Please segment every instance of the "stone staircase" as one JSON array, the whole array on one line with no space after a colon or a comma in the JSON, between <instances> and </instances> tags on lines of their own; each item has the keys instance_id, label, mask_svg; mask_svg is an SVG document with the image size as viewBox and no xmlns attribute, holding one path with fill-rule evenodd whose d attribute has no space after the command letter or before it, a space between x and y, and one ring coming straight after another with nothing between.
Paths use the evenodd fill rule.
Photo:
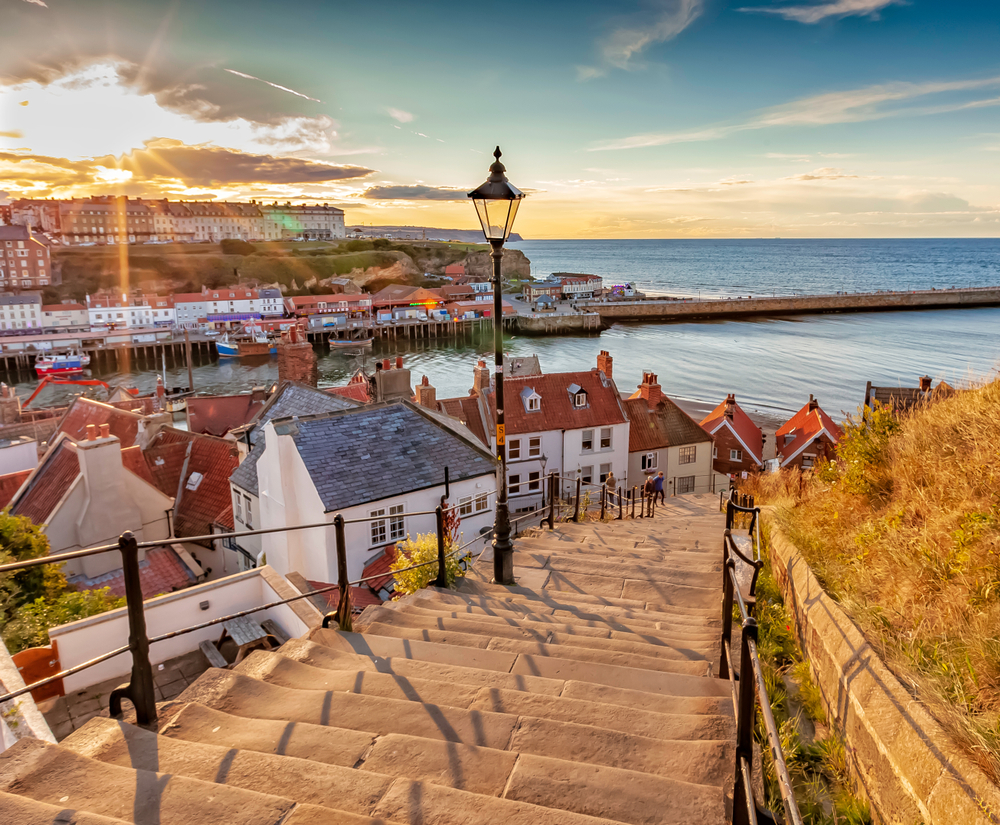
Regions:
<instances>
[{"instance_id":1,"label":"stone staircase","mask_svg":"<svg viewBox=\"0 0 1000 825\"><path fill-rule=\"evenodd\" d=\"M361 614L354 634L318 628L272 652L256 652L233 670L208 670L175 701L161 705L158 733L106 718L95 718L58 745L24 739L0 757L0 822L163 825L323 825L385 822L412 825L574 825L726 822L734 762L734 726L729 684L712 676L718 661L723 518L713 496L673 499L652 519L566 526L516 541L514 588L488 583L492 565L486 557L453 592L431 588Z\"/></svg>"}]
</instances>

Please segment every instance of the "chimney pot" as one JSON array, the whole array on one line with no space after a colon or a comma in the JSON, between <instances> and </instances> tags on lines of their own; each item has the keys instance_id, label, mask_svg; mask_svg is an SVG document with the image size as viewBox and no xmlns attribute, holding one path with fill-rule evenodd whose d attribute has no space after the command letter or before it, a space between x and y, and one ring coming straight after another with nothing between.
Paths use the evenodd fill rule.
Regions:
<instances>
[{"instance_id":1,"label":"chimney pot","mask_svg":"<svg viewBox=\"0 0 1000 825\"><path fill-rule=\"evenodd\" d=\"M86 440L89 441L95 440L97 436L97 429L96 425L92 424L88 424L86 427Z\"/></svg>"},{"instance_id":2,"label":"chimney pot","mask_svg":"<svg viewBox=\"0 0 1000 825\"><path fill-rule=\"evenodd\" d=\"M396 368L398 369L402 369L403 367L403 357L399 354L396 359Z\"/></svg>"},{"instance_id":3,"label":"chimney pot","mask_svg":"<svg viewBox=\"0 0 1000 825\"><path fill-rule=\"evenodd\" d=\"M100 438L106 438L110 437L110 426L108 423L100 424Z\"/></svg>"},{"instance_id":4,"label":"chimney pot","mask_svg":"<svg viewBox=\"0 0 1000 825\"><path fill-rule=\"evenodd\" d=\"M385 370L389 370L390 368L390 362L388 358L384 359L383 360L382 365L382 369Z\"/></svg>"}]
</instances>

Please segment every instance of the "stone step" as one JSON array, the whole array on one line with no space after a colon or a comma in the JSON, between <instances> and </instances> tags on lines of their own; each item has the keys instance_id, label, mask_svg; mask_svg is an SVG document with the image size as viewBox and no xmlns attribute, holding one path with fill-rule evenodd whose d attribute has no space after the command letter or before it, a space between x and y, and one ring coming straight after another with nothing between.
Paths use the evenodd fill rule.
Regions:
<instances>
[{"instance_id":1,"label":"stone step","mask_svg":"<svg viewBox=\"0 0 1000 825\"><path fill-rule=\"evenodd\" d=\"M419 600L421 606L432 607L435 603L460 610L466 607L486 613L504 611L531 616L534 620L545 621L551 619L574 624L585 623L640 633L646 630L663 629L671 633L712 634L717 640L721 631L721 618L694 617L685 612L656 614L652 612L607 605L589 604L576 604L555 595L540 595L535 600L512 594L505 588L489 596L431 588L425 588L418 593L402 598L403 603L410 599Z\"/></svg>"},{"instance_id":2,"label":"stone step","mask_svg":"<svg viewBox=\"0 0 1000 825\"><path fill-rule=\"evenodd\" d=\"M657 571L661 569L680 572L721 570L723 553L694 553L647 548L639 542L629 542L627 547L618 546L613 549L588 543L574 543L555 541L545 538L532 539L520 539L515 542L514 560L515 566L537 567L550 565L549 560L566 565L590 562L630 566ZM488 553L485 558L493 559Z\"/></svg>"},{"instance_id":3,"label":"stone step","mask_svg":"<svg viewBox=\"0 0 1000 825\"><path fill-rule=\"evenodd\" d=\"M523 622L538 629L547 628L570 634L596 637L647 640L656 645L656 640L671 641L683 640L711 642L716 648L719 643L719 631L714 628L703 629L682 625L675 625L668 631L659 631L653 621L644 626L633 621L627 624L615 620L613 616L606 616L603 620L587 619L577 619L574 615L560 619L551 614L555 608L544 608L549 613L541 613L517 602L500 602L488 603L483 600L466 600L451 602L429 597L422 597L417 593L384 605L390 608L397 605L396 609L455 618L467 618L483 621L490 619L508 622Z\"/></svg>"},{"instance_id":4,"label":"stone step","mask_svg":"<svg viewBox=\"0 0 1000 825\"><path fill-rule=\"evenodd\" d=\"M673 740L655 739L588 725L523 716L451 709L383 699L277 687L263 684L232 672L216 671L209 679L214 695L200 694L201 703L236 717L244 717L250 726L256 720L267 719L295 725L323 725L323 717L335 720L338 727L363 728L374 738L391 735L469 745L494 750L517 752L519 762L528 756L543 757L553 763L569 759L611 769L620 769L676 780L680 777L695 784L722 789L732 771L732 741L716 740ZM489 720L502 718L511 731L501 744L461 741L459 735L463 716ZM420 769L398 768L406 776ZM427 725L420 721L432 717L437 725ZM359 707L367 707L368 713L356 712ZM181 703L191 698L182 694ZM219 732L213 724L212 736ZM437 746L435 752L448 752ZM204 734L187 733L198 738ZM220 697L219 689L228 691ZM345 703L345 698L359 700Z\"/></svg>"},{"instance_id":5,"label":"stone step","mask_svg":"<svg viewBox=\"0 0 1000 825\"><path fill-rule=\"evenodd\" d=\"M528 553L545 552L555 552L569 554L580 550L613 558L627 558L633 555L637 558L655 561L657 556L674 559L679 563L699 563L715 558L721 561L722 553L721 532L718 542L704 543L699 530L670 537L652 534L647 530L629 532L625 531L595 532L589 535L565 535L561 528L555 532L527 537L521 537L515 540L515 550Z\"/></svg>"},{"instance_id":6,"label":"stone step","mask_svg":"<svg viewBox=\"0 0 1000 825\"><path fill-rule=\"evenodd\" d=\"M0 793L0 821L14 825L126 825L124 820L72 809L63 804L52 805L26 797L8 793Z\"/></svg>"},{"instance_id":7,"label":"stone step","mask_svg":"<svg viewBox=\"0 0 1000 825\"><path fill-rule=\"evenodd\" d=\"M510 690L463 685L425 680L410 680L379 673L328 670L286 658L279 653L259 651L252 654L232 671L267 683L289 688L352 693L471 709L482 710L584 724L655 739L724 739L732 737L731 715L723 715L730 708L722 705L723 714L687 713L679 709L669 713L639 712L617 705Z\"/></svg>"},{"instance_id":8,"label":"stone step","mask_svg":"<svg viewBox=\"0 0 1000 825\"><path fill-rule=\"evenodd\" d=\"M689 586L716 587L722 579L721 565L709 562L694 564L674 564L632 559L609 558L605 555L594 554L549 552L539 548L529 553L515 551L513 558L515 568L531 568L552 570L564 573L587 574L681 583Z\"/></svg>"},{"instance_id":9,"label":"stone step","mask_svg":"<svg viewBox=\"0 0 1000 825\"><path fill-rule=\"evenodd\" d=\"M390 625L401 628L450 632L482 636L486 638L501 638L546 645L546 650L553 645L558 645L678 660L702 660L714 656L714 640L667 642L663 637L640 640L622 633L611 639L609 631L603 638L591 635L587 636L559 630L554 626L537 625L523 620L507 620L484 617L470 618L451 618L409 610L406 606L394 608L373 606L367 608L355 622L355 631L362 632L376 625Z\"/></svg>"},{"instance_id":10,"label":"stone step","mask_svg":"<svg viewBox=\"0 0 1000 825\"><path fill-rule=\"evenodd\" d=\"M334 649L381 658L419 659L453 665L497 670L518 676L539 676L562 681L572 679L610 685L626 684L638 690L681 696L730 696L728 684L720 680L661 670L645 670L640 668L496 650L485 650L412 639L345 633L331 629L315 628L306 636L310 640ZM704 668L708 663L691 663Z\"/></svg>"},{"instance_id":11,"label":"stone step","mask_svg":"<svg viewBox=\"0 0 1000 825\"><path fill-rule=\"evenodd\" d=\"M634 775L620 769L602 767L601 778L593 782L594 768L584 775L591 780L587 787L568 792L567 785L587 767L552 759L450 745L391 734L378 738L363 759L367 770L333 766L287 756L176 739L107 720L94 720L72 735L75 746L102 762L129 767L138 762L169 766L170 774L218 782L227 787L275 787L308 804L342 808L348 816L389 814L393 822L418 823L492 822L506 819L505 814L524 817L524 803L535 806L537 820L582 824L588 820L571 814L613 811L615 821L645 825L649 820L615 798L622 783L641 784L659 795L683 793L690 801L682 807L693 812L721 810L721 790L659 777ZM436 796L435 788L451 790L452 810L439 810L428 803ZM447 786L456 779L473 784L471 791ZM565 777L559 785L551 784L552 775ZM415 798L426 802L415 809L412 803ZM380 769L394 770L398 775L382 773Z\"/></svg>"},{"instance_id":12,"label":"stone step","mask_svg":"<svg viewBox=\"0 0 1000 825\"><path fill-rule=\"evenodd\" d=\"M552 571L544 584L545 591L595 594L606 597L640 601L646 605L667 605L700 612L717 612L721 601L721 587L717 583L712 586L692 586L676 583L629 578L627 574L613 576Z\"/></svg>"},{"instance_id":13,"label":"stone step","mask_svg":"<svg viewBox=\"0 0 1000 825\"><path fill-rule=\"evenodd\" d=\"M567 695L576 682L482 670L403 658L369 658L368 654L337 650L305 640L293 640L280 648L280 655L322 669L355 673L359 670L369 673L375 670L406 678L415 673L427 680L446 681L505 690L513 690L544 696ZM654 695L662 701L661 712L685 714L729 714L732 708L728 683L719 681L721 686L707 685L703 679L695 679L679 686L683 694L672 694L666 691ZM616 688L601 685L611 692L610 704L634 704L638 701L631 694L640 693L632 690L621 700L614 699ZM584 698L579 690L574 690L574 696Z\"/></svg>"},{"instance_id":14,"label":"stone step","mask_svg":"<svg viewBox=\"0 0 1000 825\"><path fill-rule=\"evenodd\" d=\"M558 660L584 664L598 664L696 676L707 676L710 672L711 663L707 658L695 659L669 659L659 654L659 648L654 649L653 655L644 656L636 653L597 649L564 644L552 644L446 630L420 629L377 621L365 626L365 639L375 635L393 637L401 639L416 639L470 649L482 649L492 651L503 651L531 657L535 660Z\"/></svg>"},{"instance_id":15,"label":"stone step","mask_svg":"<svg viewBox=\"0 0 1000 825\"><path fill-rule=\"evenodd\" d=\"M25 737L0 755L0 790L63 808L75 809L140 825L183 823L189 825L274 825L285 817L296 804L291 800L244 789L218 786L208 782L141 769L134 769L105 764L82 756L64 747Z\"/></svg>"}]
</instances>

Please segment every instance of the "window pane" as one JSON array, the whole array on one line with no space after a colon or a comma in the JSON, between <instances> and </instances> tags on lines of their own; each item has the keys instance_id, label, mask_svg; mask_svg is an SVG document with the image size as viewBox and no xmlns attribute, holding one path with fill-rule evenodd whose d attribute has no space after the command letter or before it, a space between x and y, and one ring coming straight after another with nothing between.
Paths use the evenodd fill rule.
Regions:
<instances>
[{"instance_id":1,"label":"window pane","mask_svg":"<svg viewBox=\"0 0 1000 825\"><path fill-rule=\"evenodd\" d=\"M531 491L536 491L540 489L540 472L529 472L529 478L528 489Z\"/></svg>"},{"instance_id":2,"label":"window pane","mask_svg":"<svg viewBox=\"0 0 1000 825\"><path fill-rule=\"evenodd\" d=\"M509 489L512 494L516 494L519 490L520 482L520 475L511 475L509 478Z\"/></svg>"},{"instance_id":3,"label":"window pane","mask_svg":"<svg viewBox=\"0 0 1000 825\"><path fill-rule=\"evenodd\" d=\"M687 446L679 448L679 464L688 464L696 462L696 446Z\"/></svg>"},{"instance_id":4,"label":"window pane","mask_svg":"<svg viewBox=\"0 0 1000 825\"><path fill-rule=\"evenodd\" d=\"M581 468L581 476L583 483L592 483L593 477L593 466L586 466Z\"/></svg>"},{"instance_id":5,"label":"window pane","mask_svg":"<svg viewBox=\"0 0 1000 825\"><path fill-rule=\"evenodd\" d=\"M508 442L508 457L512 459L516 459L520 458L520 439L510 439Z\"/></svg>"},{"instance_id":6,"label":"window pane","mask_svg":"<svg viewBox=\"0 0 1000 825\"><path fill-rule=\"evenodd\" d=\"M612 434L611 428L601 428L601 449L607 449L611 447Z\"/></svg>"},{"instance_id":7,"label":"window pane","mask_svg":"<svg viewBox=\"0 0 1000 825\"><path fill-rule=\"evenodd\" d=\"M459 499L459 516L465 516L472 514L472 496L467 496Z\"/></svg>"},{"instance_id":8,"label":"window pane","mask_svg":"<svg viewBox=\"0 0 1000 825\"><path fill-rule=\"evenodd\" d=\"M540 438L535 438L529 439L529 457L536 457L540 455Z\"/></svg>"},{"instance_id":9,"label":"window pane","mask_svg":"<svg viewBox=\"0 0 1000 825\"><path fill-rule=\"evenodd\" d=\"M582 434L582 448L585 452L593 449L593 439L594 435L593 430L584 430Z\"/></svg>"},{"instance_id":10,"label":"window pane","mask_svg":"<svg viewBox=\"0 0 1000 825\"><path fill-rule=\"evenodd\" d=\"M676 492L680 494L694 492L695 488L695 476L689 476L687 477L682 477L677 479L677 488Z\"/></svg>"}]
</instances>

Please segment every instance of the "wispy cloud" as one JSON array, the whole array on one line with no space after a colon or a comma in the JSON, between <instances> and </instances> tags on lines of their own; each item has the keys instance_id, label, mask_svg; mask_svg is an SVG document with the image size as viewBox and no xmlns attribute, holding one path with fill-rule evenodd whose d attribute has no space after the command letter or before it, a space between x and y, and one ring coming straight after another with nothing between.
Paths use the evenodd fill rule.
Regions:
<instances>
[{"instance_id":1,"label":"wispy cloud","mask_svg":"<svg viewBox=\"0 0 1000 825\"><path fill-rule=\"evenodd\" d=\"M907 0L832 0L834 1L805 5L751 7L739 8L740 12L772 14L805 24L813 24L829 18L841 18L849 16L867 16L877 19L884 8L893 5L905 5Z\"/></svg>"},{"instance_id":2,"label":"wispy cloud","mask_svg":"<svg viewBox=\"0 0 1000 825\"><path fill-rule=\"evenodd\" d=\"M46 8L48 8L47 3L43 2L43 0L24 0L24 2Z\"/></svg>"},{"instance_id":3,"label":"wispy cloud","mask_svg":"<svg viewBox=\"0 0 1000 825\"><path fill-rule=\"evenodd\" d=\"M627 22L613 29L599 44L600 60L597 66L577 66L578 78L583 81L604 75L612 68L627 70L635 68L634 59L651 45L668 41L676 37L700 16L704 7L704 0L657 0L647 12L636 15Z\"/></svg>"},{"instance_id":4,"label":"wispy cloud","mask_svg":"<svg viewBox=\"0 0 1000 825\"><path fill-rule=\"evenodd\" d=\"M272 87L310 101L321 103L322 101L284 86L265 80L255 76L227 68L224 71L242 78L248 79L263 83Z\"/></svg>"},{"instance_id":5,"label":"wispy cloud","mask_svg":"<svg viewBox=\"0 0 1000 825\"><path fill-rule=\"evenodd\" d=\"M893 117L929 115L1000 105L1000 97L991 97L974 100L950 100L943 103L921 106L899 105L908 101L940 95L955 94L1000 86L1000 77L968 80L919 83L897 82L811 96L768 109L745 122L679 132L642 134L610 141L591 147L590 151L632 149L721 139L740 132L775 127L818 126L875 120Z\"/></svg>"},{"instance_id":6,"label":"wispy cloud","mask_svg":"<svg viewBox=\"0 0 1000 825\"><path fill-rule=\"evenodd\" d=\"M373 200L384 200L411 201L415 200L450 201L467 201L467 190L451 187L423 185L404 185L384 184L370 187L362 193L363 198Z\"/></svg>"},{"instance_id":7,"label":"wispy cloud","mask_svg":"<svg viewBox=\"0 0 1000 825\"><path fill-rule=\"evenodd\" d=\"M403 110L387 106L386 111L389 115L389 116L401 123L408 123L413 121L415 117L413 114Z\"/></svg>"}]
</instances>

